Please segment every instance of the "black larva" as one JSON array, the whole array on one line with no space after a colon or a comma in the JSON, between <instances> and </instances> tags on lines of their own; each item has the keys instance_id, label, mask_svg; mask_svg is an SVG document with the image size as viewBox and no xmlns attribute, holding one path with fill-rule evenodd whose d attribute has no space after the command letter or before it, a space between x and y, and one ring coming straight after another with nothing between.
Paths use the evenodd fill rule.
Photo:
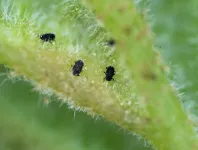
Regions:
<instances>
[{"instance_id":1,"label":"black larva","mask_svg":"<svg viewBox=\"0 0 198 150\"><path fill-rule=\"evenodd\" d=\"M111 39L107 41L108 46L112 46L111 47L115 45L115 43L116 43L114 39Z\"/></svg>"},{"instance_id":2,"label":"black larva","mask_svg":"<svg viewBox=\"0 0 198 150\"><path fill-rule=\"evenodd\" d=\"M55 34L51 33L48 33L40 35L40 39L44 41L45 42L50 42L55 40Z\"/></svg>"},{"instance_id":3,"label":"black larva","mask_svg":"<svg viewBox=\"0 0 198 150\"><path fill-rule=\"evenodd\" d=\"M79 76L83 68L84 64L82 60L77 60L79 61L75 61L75 63L72 69L72 72L74 76Z\"/></svg>"},{"instance_id":4,"label":"black larva","mask_svg":"<svg viewBox=\"0 0 198 150\"><path fill-rule=\"evenodd\" d=\"M113 77L115 75L115 71L114 67L110 66L106 67L106 72L104 72L106 76L105 77L104 79L108 81L114 80Z\"/></svg>"}]
</instances>

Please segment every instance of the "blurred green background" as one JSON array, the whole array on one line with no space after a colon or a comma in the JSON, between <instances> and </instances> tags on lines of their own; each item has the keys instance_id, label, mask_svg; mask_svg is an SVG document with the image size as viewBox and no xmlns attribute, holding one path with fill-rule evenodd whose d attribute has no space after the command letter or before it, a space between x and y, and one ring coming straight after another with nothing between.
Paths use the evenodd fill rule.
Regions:
<instances>
[{"instance_id":1,"label":"blurred green background","mask_svg":"<svg viewBox=\"0 0 198 150\"><path fill-rule=\"evenodd\" d=\"M42 95L32 91L33 88L30 83L22 81L7 80L0 86L0 150L73 150L148 150L152 148L145 147L145 144L143 140L139 140L130 133L124 131L115 125L106 121L102 118L98 119L89 116L82 112L76 112L74 118L74 111L68 109L67 105L62 105L56 101L51 102L49 105L45 105L42 101ZM0 76L0 84L6 79L5 76ZM1 66L1 74L6 69Z\"/></svg>"}]
</instances>

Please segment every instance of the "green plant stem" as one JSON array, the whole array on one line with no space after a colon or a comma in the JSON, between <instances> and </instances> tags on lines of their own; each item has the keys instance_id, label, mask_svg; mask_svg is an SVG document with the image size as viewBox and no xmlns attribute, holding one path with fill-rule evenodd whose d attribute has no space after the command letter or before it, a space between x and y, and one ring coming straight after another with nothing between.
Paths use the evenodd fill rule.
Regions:
<instances>
[{"instance_id":1,"label":"green plant stem","mask_svg":"<svg viewBox=\"0 0 198 150\"><path fill-rule=\"evenodd\" d=\"M50 20L42 20L42 22L32 20L28 20L29 16L24 19L22 14L18 16L22 18L15 18L14 13L5 20L5 14L0 14L1 18L0 23L1 38L0 45L0 62L15 70L11 74L11 76L22 76L26 80L31 81L35 86L35 90L49 94L55 94L59 98L61 103L68 103L70 108L85 111L91 115L100 115L108 120L116 123L122 127L129 130L140 134L153 144L154 147L163 150L198 149L197 142L193 129L181 107L173 89L166 78L165 72L166 68L152 48L153 41L148 25L144 22L143 18L132 5L131 1L114 0L104 1L90 0L89 3L96 12L96 16L105 23L105 28L112 33L112 37L116 39L116 50L114 55L106 55L109 51L99 51L101 47L97 45L96 35L90 38L93 38L91 49L89 49L89 42L82 40L82 44L87 45L84 50L83 46L78 52L71 53L70 47L75 49L70 40L64 43L66 37L61 37L61 33L65 30L65 14L70 12L62 12L67 6L63 4L59 5L59 9L55 10L51 9L50 16L57 20L50 22L60 26L56 29L58 34L58 42L47 43L43 44L35 34L43 29L51 29L46 25ZM83 59L86 65L81 75L78 77L73 76L71 72L71 66L77 59ZM115 82L108 82L104 81L104 70L106 66L114 64L116 71ZM81 4L78 4L78 9L69 13L77 20L83 16L78 17L81 12ZM73 29L67 36L70 37L77 36L80 34ZM82 26L91 26L90 19L84 21ZM97 52L88 55L90 50L94 51L94 43L96 46ZM107 34L103 30L98 30L97 35ZM40 25L41 29L38 30L34 27ZM81 33L86 31L80 28ZM75 23L81 23L81 21L75 21ZM71 5L77 5L75 2Z\"/></svg>"},{"instance_id":2,"label":"green plant stem","mask_svg":"<svg viewBox=\"0 0 198 150\"><path fill-rule=\"evenodd\" d=\"M167 150L196 149L198 148L197 140L194 133L192 124L188 120L185 114L182 109L180 104L164 73L161 69L165 66L159 64L156 53L152 50L152 40L150 34L149 28L144 21L142 16L138 14L135 8L132 3L128 0L124 2L121 0L111 0L107 1L103 0L99 1L95 0L87 0L88 5L95 11L97 17L104 22L105 26L112 34L117 41L117 47L116 51L123 59L124 64L128 69L132 70L131 77L135 84L137 90L136 92L140 95L142 95L145 100L146 110L148 114L148 119L146 123L147 124L144 129L145 133L144 133L148 140L152 141L152 142L157 149ZM144 71L154 77L147 78L142 75Z\"/></svg>"},{"instance_id":3,"label":"green plant stem","mask_svg":"<svg viewBox=\"0 0 198 150\"><path fill-rule=\"evenodd\" d=\"M106 55L102 54L99 61L98 56L100 52L96 52L97 56L89 55L83 48L77 53L71 53L68 45L60 42L44 43L41 42L35 33L38 33L41 29L34 28L42 25L48 29L48 26L44 26L43 22L52 21L47 19L41 22L32 22L35 20L29 20L32 16L25 16L28 14L21 14L22 18L17 18L14 13L6 19L4 16L7 16L6 12L2 13L0 30L2 31L0 45L0 62L15 70L11 74L11 78L22 76L26 80L30 80L35 86L35 90L49 94L55 94L59 98L61 103L68 103L70 108L78 110L85 111L91 115L101 115L110 121L115 122L122 127L130 130L143 127L140 119L141 113L145 106L136 103L136 96L132 101L128 100L131 93L130 86L133 87L133 85L128 86L128 81L123 78L124 73L122 68L119 67L119 63L114 63L116 70L116 82L111 82L109 83L104 81L105 73L104 75L104 70L107 64ZM73 64L77 59L82 59L85 63L84 69L81 75L78 77L73 76L71 70ZM60 13L60 19L54 20L60 23L59 24L60 28L56 28L58 33L65 29L65 12L59 11L54 13ZM66 10L65 5L61 5L58 10ZM79 6L79 11L73 12L74 16L78 14L82 8ZM64 38L57 36L59 41L63 41ZM114 62L110 60L109 63ZM128 107L132 105L135 107ZM137 132L142 130L136 130ZM141 119L144 120L143 116ZM16 17L16 19L11 19Z\"/></svg>"}]
</instances>

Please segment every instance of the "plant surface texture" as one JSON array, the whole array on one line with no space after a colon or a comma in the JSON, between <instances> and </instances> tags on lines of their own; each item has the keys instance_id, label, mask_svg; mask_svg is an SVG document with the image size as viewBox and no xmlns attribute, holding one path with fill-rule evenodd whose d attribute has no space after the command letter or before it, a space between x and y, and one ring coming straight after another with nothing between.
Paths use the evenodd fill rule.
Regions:
<instances>
[{"instance_id":1,"label":"plant surface texture","mask_svg":"<svg viewBox=\"0 0 198 150\"><path fill-rule=\"evenodd\" d=\"M197 128L198 124L198 104L197 100L198 92L197 70L198 66L198 1L194 0L185 1L181 0L71 0L42 0L38 1L30 0L0 0L0 136L0 149L7 150L89 150L198 150Z\"/></svg>"}]
</instances>

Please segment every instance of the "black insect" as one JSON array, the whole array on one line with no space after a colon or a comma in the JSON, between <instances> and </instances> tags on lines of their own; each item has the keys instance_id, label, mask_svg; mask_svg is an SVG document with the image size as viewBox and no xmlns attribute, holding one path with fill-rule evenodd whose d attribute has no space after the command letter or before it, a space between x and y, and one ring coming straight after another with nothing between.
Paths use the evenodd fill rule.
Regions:
<instances>
[{"instance_id":1,"label":"black insect","mask_svg":"<svg viewBox=\"0 0 198 150\"><path fill-rule=\"evenodd\" d=\"M114 80L113 77L115 75L115 71L114 67L110 66L106 67L106 72L104 72L106 76L105 77L104 79L108 81Z\"/></svg>"},{"instance_id":2,"label":"black insect","mask_svg":"<svg viewBox=\"0 0 198 150\"><path fill-rule=\"evenodd\" d=\"M45 42L50 42L55 40L55 34L51 33L46 33L41 35L40 34L40 39L44 41Z\"/></svg>"},{"instance_id":3,"label":"black insect","mask_svg":"<svg viewBox=\"0 0 198 150\"><path fill-rule=\"evenodd\" d=\"M79 61L75 61L75 63L72 69L72 72L74 76L79 76L83 68L84 64L82 60L77 60Z\"/></svg>"},{"instance_id":4,"label":"black insect","mask_svg":"<svg viewBox=\"0 0 198 150\"><path fill-rule=\"evenodd\" d=\"M116 43L114 39L111 39L107 41L108 46L112 46L111 47L115 45L115 43Z\"/></svg>"}]
</instances>

